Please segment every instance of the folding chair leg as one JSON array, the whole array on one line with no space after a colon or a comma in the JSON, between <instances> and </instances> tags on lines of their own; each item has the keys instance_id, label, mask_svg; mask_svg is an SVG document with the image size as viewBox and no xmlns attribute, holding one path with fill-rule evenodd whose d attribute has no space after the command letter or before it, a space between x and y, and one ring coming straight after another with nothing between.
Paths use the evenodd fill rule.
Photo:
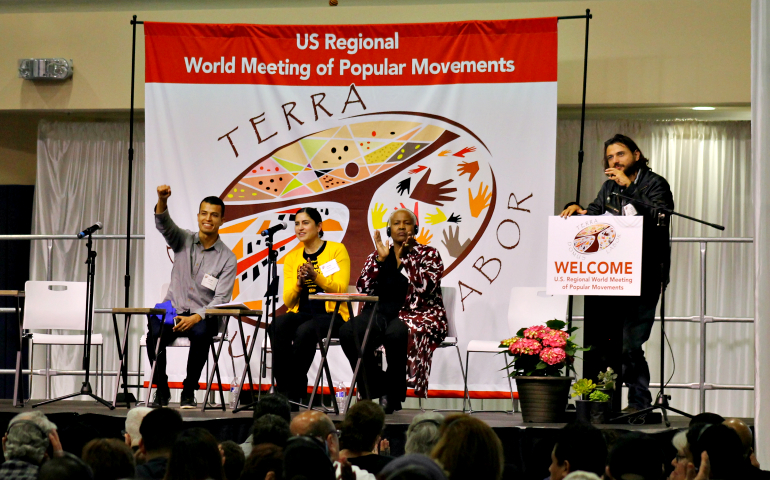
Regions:
<instances>
[{"instance_id":1,"label":"folding chair leg","mask_svg":"<svg viewBox=\"0 0 770 480\"><path fill-rule=\"evenodd\" d=\"M466 410L466 399L468 404L468 412L466 412L470 414L473 412L470 398L469 393L468 381L467 381L469 366L469 351L466 351L466 358L464 380L464 387L463 408L463 412L467 411Z\"/></svg>"},{"instance_id":2,"label":"folding chair leg","mask_svg":"<svg viewBox=\"0 0 770 480\"><path fill-rule=\"evenodd\" d=\"M137 382L137 386L136 397L137 401L140 401L141 391L142 390L141 386L143 378L142 373L143 361L142 352L142 348L141 344L138 349L138 367Z\"/></svg>"},{"instance_id":3,"label":"folding chair leg","mask_svg":"<svg viewBox=\"0 0 770 480\"><path fill-rule=\"evenodd\" d=\"M33 399L32 394L34 375L34 341L29 341L29 352L30 356L29 365L30 370L29 381L29 400Z\"/></svg>"},{"instance_id":4,"label":"folding chair leg","mask_svg":"<svg viewBox=\"0 0 770 480\"><path fill-rule=\"evenodd\" d=\"M46 400L51 399L51 381L50 372L51 356L52 354L51 349L51 345L46 345L46 362L45 366L46 386Z\"/></svg>"},{"instance_id":5,"label":"folding chair leg","mask_svg":"<svg viewBox=\"0 0 770 480\"><path fill-rule=\"evenodd\" d=\"M220 373L218 367L218 363L223 345L224 341L224 337L221 337L218 347L215 351L213 341L210 346L214 362L214 368L207 376L208 378L206 391L203 402L202 411L205 412L209 399L209 393L210 395L214 374L216 373L219 387L221 406L221 410L226 410Z\"/></svg>"}]
</instances>

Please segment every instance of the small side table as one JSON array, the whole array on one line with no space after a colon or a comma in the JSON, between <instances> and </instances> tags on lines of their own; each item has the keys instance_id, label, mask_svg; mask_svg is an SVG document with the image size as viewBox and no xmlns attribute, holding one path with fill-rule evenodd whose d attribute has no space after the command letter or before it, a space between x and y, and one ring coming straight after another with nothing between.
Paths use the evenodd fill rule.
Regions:
<instances>
[{"instance_id":1,"label":"small side table","mask_svg":"<svg viewBox=\"0 0 770 480\"><path fill-rule=\"evenodd\" d=\"M353 316L352 302L373 302L374 304L364 336L363 341L359 346L357 325L353 323L354 335L358 357L345 406L345 411L348 411L351 402L351 398L358 378L360 368L368 392L369 391L365 368L362 362L363 354L368 338L373 320L376 314L379 297L375 296L347 294L317 294L309 295L308 299L329 302L335 302L335 307L325 341L319 338L319 345L321 352L321 364L318 370L309 402L308 409L312 408L314 398L320 382L322 371L325 371L330 389L334 389L327 359L328 349L330 345L333 325L342 302L347 303L349 314ZM340 415L339 409L335 400L333 407L336 415Z\"/></svg>"},{"instance_id":2,"label":"small side table","mask_svg":"<svg viewBox=\"0 0 770 480\"><path fill-rule=\"evenodd\" d=\"M254 384L250 365L250 361L256 341L256 332L252 337L247 348L243 327L243 317L257 317L257 328L266 328L266 324L261 321L263 310L255 310L232 308L217 308L206 310L205 315L215 317L226 317L225 330L230 317L237 318L244 355L245 366L240 379L241 391L243 387L246 375L248 374L250 384L253 388ZM216 354L215 361L215 367L211 369L210 376L207 382L206 396L203 398L208 398L212 383L214 374L217 370L219 357L223 343L221 340ZM250 406L239 407L240 397L240 391L237 397L233 414ZM202 410L206 411L206 403L204 400Z\"/></svg>"},{"instance_id":3,"label":"small side table","mask_svg":"<svg viewBox=\"0 0 770 480\"><path fill-rule=\"evenodd\" d=\"M131 407L128 395L128 380L127 341L131 318L132 315L146 315L149 323L151 315L156 315L165 316L166 310L154 308L112 308L111 310L116 338L116 344L120 362L115 387L111 410L117 408L117 397L119 388L121 384L121 375L122 379L124 398L128 409L132 408ZM118 328L117 315L124 315L124 334L123 341L121 342ZM143 361L140 357L139 362Z\"/></svg>"},{"instance_id":4,"label":"small side table","mask_svg":"<svg viewBox=\"0 0 770 480\"><path fill-rule=\"evenodd\" d=\"M16 359L13 407L24 407L24 402L22 384L22 368L23 322L23 307L21 301L25 296L25 292L17 290L0 290L0 296L7 297L16 297L15 311L17 318L19 332ZM30 364L30 369L33 367Z\"/></svg>"}]
</instances>

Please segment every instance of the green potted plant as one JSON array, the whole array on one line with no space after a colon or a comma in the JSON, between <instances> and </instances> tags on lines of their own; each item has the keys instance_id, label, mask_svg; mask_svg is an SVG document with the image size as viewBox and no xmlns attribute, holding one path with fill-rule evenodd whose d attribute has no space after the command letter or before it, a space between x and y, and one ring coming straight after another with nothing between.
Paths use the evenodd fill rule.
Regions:
<instances>
[{"instance_id":1,"label":"green potted plant","mask_svg":"<svg viewBox=\"0 0 770 480\"><path fill-rule=\"evenodd\" d=\"M579 397L576 401L576 416L578 421L595 424L602 424L608 422L611 409L610 396L599 389L600 384L594 384L591 379L580 379L572 385L572 398Z\"/></svg>"},{"instance_id":2,"label":"green potted plant","mask_svg":"<svg viewBox=\"0 0 770 480\"><path fill-rule=\"evenodd\" d=\"M597 377L597 390L602 392L610 397L609 401L611 405L613 396L616 386L616 381L618 376L611 367L608 367L606 371L599 373Z\"/></svg>"},{"instance_id":3,"label":"green potted plant","mask_svg":"<svg viewBox=\"0 0 770 480\"><path fill-rule=\"evenodd\" d=\"M578 327L565 328L566 322L554 319L540 325L520 329L516 336L501 342L501 348L506 348L505 353L514 358L508 366L512 371L510 375L516 382L524 421L543 423L562 421L565 412L570 386L574 377L569 375L574 372L574 363L576 352L588 350L575 344L572 334Z\"/></svg>"}]
</instances>

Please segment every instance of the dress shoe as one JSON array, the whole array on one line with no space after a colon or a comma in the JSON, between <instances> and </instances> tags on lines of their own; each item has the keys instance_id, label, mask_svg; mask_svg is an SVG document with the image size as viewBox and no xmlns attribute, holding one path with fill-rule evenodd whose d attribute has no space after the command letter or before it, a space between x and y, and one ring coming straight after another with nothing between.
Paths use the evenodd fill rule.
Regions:
<instances>
[{"instance_id":1,"label":"dress shoe","mask_svg":"<svg viewBox=\"0 0 770 480\"><path fill-rule=\"evenodd\" d=\"M386 395L382 395L379 400L379 403L383 408L386 414L391 414L402 409L402 405L400 401L396 401L392 400Z\"/></svg>"},{"instance_id":2,"label":"dress shoe","mask_svg":"<svg viewBox=\"0 0 770 480\"><path fill-rule=\"evenodd\" d=\"M640 410L639 409L633 406L629 405L621 410L621 413L624 415L633 414L638 412Z\"/></svg>"}]
</instances>

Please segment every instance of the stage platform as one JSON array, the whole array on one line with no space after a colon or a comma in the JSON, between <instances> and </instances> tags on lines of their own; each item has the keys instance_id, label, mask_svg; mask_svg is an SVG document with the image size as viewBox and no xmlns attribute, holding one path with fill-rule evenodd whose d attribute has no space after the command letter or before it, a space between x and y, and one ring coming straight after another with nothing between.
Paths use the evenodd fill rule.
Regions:
<instances>
[{"instance_id":1,"label":"stage platform","mask_svg":"<svg viewBox=\"0 0 770 480\"><path fill-rule=\"evenodd\" d=\"M61 401L33 409L31 405L40 402L35 400L29 402L22 408L13 407L11 400L0 400L0 429L5 430L9 421L17 414L26 411L39 410L46 414L58 427L63 446L67 450L78 454L84 444L92 438L109 437L121 438L121 432L125 427L126 407L110 409L92 401ZM551 451L559 429L566 423L550 423L546 424L524 423L520 413L479 412L472 415L485 422L493 428L501 440L504 448L507 467L506 478L509 473L517 478L539 480L547 477ZM234 414L229 410L208 410L202 413L199 408L192 410L178 410L190 427L202 427L212 432L219 441L232 440L242 444L247 437L252 424L252 411L245 411ZM677 430L687 428L690 419L679 416L670 416L671 427L667 428L664 424L613 424L596 426L605 432L605 437L610 441L627 431L645 432L658 439L667 456L672 458L676 453L669 442ZM386 416L386 425L383 437L390 441L393 455L403 455L407 427L415 416L423 412L417 409L408 409ZM329 415L336 424L344 420L342 416ZM753 419L744 419L748 425L753 426ZM179 404L171 403L170 408L178 408ZM446 415L453 412L441 412Z\"/></svg>"}]
</instances>

